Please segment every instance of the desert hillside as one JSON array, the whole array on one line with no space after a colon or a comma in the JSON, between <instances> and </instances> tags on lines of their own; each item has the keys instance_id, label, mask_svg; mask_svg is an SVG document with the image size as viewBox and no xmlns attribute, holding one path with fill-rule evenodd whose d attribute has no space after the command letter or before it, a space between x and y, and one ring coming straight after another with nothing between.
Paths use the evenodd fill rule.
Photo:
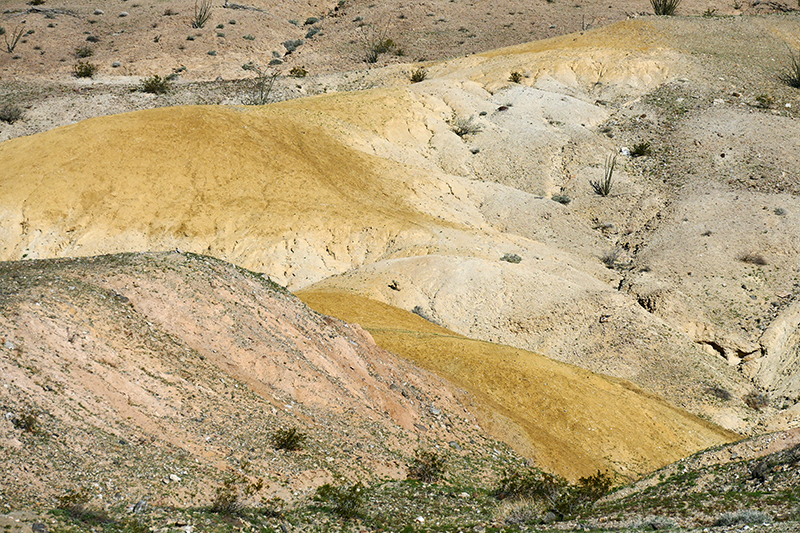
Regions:
<instances>
[{"instance_id":1,"label":"desert hillside","mask_svg":"<svg viewBox=\"0 0 800 533\"><path fill-rule=\"evenodd\" d=\"M643 5L433 1L417 5L353 1L209 3L209 21L191 22L203 0L147 3L11 1L0 20L0 287L4 474L2 498L7 510L60 505L66 519L89 524L84 506L119 513L141 501L151 502L150 530L253 529L346 530L353 519L371 530L495 529L588 515L591 506L518 505L490 487L557 474L577 483L557 489L573 495L586 483L637 479L660 467L668 468L598 505L597 528L617 514L616 527L657 527L638 520L652 503L687 527L714 527L713 514L739 504L762 505L781 521L792 518L800 411L800 203L800 128L800 18L794 6L774 1L711 7L687 0L676 17L653 17ZM230 488L253 514L192 511ZM403 479L420 458L447 458L447 476L425 481ZM277 450L276 434L294 427L308 436L300 450ZM359 499L369 492L369 507L341 516L336 497ZM76 508L62 499L79 486L93 495ZM690 500L704 494L714 502L696 513ZM651 497L655 490L680 508ZM742 435L756 439L727 447Z\"/></svg>"}]
</instances>

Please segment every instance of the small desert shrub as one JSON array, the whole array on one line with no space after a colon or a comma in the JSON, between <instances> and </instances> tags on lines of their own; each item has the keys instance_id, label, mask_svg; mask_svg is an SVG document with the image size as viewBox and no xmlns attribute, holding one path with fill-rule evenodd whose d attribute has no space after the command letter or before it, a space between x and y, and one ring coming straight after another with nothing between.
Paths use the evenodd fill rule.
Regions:
<instances>
[{"instance_id":1,"label":"small desert shrub","mask_svg":"<svg viewBox=\"0 0 800 533\"><path fill-rule=\"evenodd\" d=\"M622 252L620 248L615 248L602 255L600 259L605 266L611 269L617 268L621 263L621 258Z\"/></svg>"},{"instance_id":2,"label":"small desert shrub","mask_svg":"<svg viewBox=\"0 0 800 533\"><path fill-rule=\"evenodd\" d=\"M720 527L725 527L743 524L760 524L771 521L770 516L761 511L751 510L742 510L738 511L725 513L719 516L713 525Z\"/></svg>"},{"instance_id":3,"label":"small desert shrub","mask_svg":"<svg viewBox=\"0 0 800 533\"><path fill-rule=\"evenodd\" d=\"M16 416L12 419L12 423L15 428L30 433L36 433L38 430L38 414L31 409L28 409L18 416Z\"/></svg>"},{"instance_id":4,"label":"small desert shrub","mask_svg":"<svg viewBox=\"0 0 800 533\"><path fill-rule=\"evenodd\" d=\"M761 266L767 265L768 263L766 259L760 254L756 253L745 253L738 257L739 261L750 264Z\"/></svg>"},{"instance_id":5,"label":"small desert shrub","mask_svg":"<svg viewBox=\"0 0 800 533\"><path fill-rule=\"evenodd\" d=\"M412 83L416 83L424 81L427 77L427 72L423 67L419 67L412 72L409 78Z\"/></svg>"},{"instance_id":6,"label":"small desert shrub","mask_svg":"<svg viewBox=\"0 0 800 533\"><path fill-rule=\"evenodd\" d=\"M370 63L376 63L380 54L389 52L397 48L396 43L387 36L389 29L389 23L382 26L378 26L370 24L364 24L359 27L360 33L359 38L363 52L365 62Z\"/></svg>"},{"instance_id":7,"label":"small desert shrub","mask_svg":"<svg viewBox=\"0 0 800 533\"><path fill-rule=\"evenodd\" d=\"M251 41L255 40L255 36L254 36L250 34L245 34L244 36L243 34L243 39Z\"/></svg>"},{"instance_id":8,"label":"small desert shrub","mask_svg":"<svg viewBox=\"0 0 800 533\"><path fill-rule=\"evenodd\" d=\"M731 400L732 396L730 392L724 388L718 385L714 385L706 388L706 393L721 400L726 401Z\"/></svg>"},{"instance_id":9,"label":"small desert shrub","mask_svg":"<svg viewBox=\"0 0 800 533\"><path fill-rule=\"evenodd\" d=\"M510 503L504 511L503 523L512 526L516 526L541 522L541 510L535 502L524 500L525 501L514 502Z\"/></svg>"},{"instance_id":10,"label":"small desert shrub","mask_svg":"<svg viewBox=\"0 0 800 533\"><path fill-rule=\"evenodd\" d=\"M474 122L474 117L460 117L455 115L455 112L448 122L453 132L461 138L478 133L483 129L481 125Z\"/></svg>"},{"instance_id":11,"label":"small desert shrub","mask_svg":"<svg viewBox=\"0 0 800 533\"><path fill-rule=\"evenodd\" d=\"M512 71L509 77L509 81L513 83L520 83L524 77L524 76L521 72L517 71Z\"/></svg>"},{"instance_id":12,"label":"small desert shrub","mask_svg":"<svg viewBox=\"0 0 800 533\"><path fill-rule=\"evenodd\" d=\"M221 23L216 26L216 29L224 29L224 25L225 24Z\"/></svg>"},{"instance_id":13,"label":"small desert shrub","mask_svg":"<svg viewBox=\"0 0 800 533\"><path fill-rule=\"evenodd\" d=\"M551 197L553 201L566 205L570 203L571 199L568 195L564 194L556 194Z\"/></svg>"},{"instance_id":14,"label":"small desert shrub","mask_svg":"<svg viewBox=\"0 0 800 533\"><path fill-rule=\"evenodd\" d=\"M316 35L322 31L318 28L314 27L310 28L305 35L306 40L307 39L311 39Z\"/></svg>"},{"instance_id":15,"label":"small desert shrub","mask_svg":"<svg viewBox=\"0 0 800 533\"><path fill-rule=\"evenodd\" d=\"M333 486L329 484L325 484L317 488L314 499L320 502L330 504L333 512L344 518L354 518L360 515L366 495L367 489L360 482L352 485Z\"/></svg>"},{"instance_id":16,"label":"small desert shrub","mask_svg":"<svg viewBox=\"0 0 800 533\"><path fill-rule=\"evenodd\" d=\"M546 511L552 512L562 517L573 515L578 511L608 493L612 484L612 479L610 475L600 472L588 477L583 477L574 485L570 485L564 478L535 469L524 470L506 470L498 485L493 492L494 497L499 499L522 500L529 499L540 503Z\"/></svg>"},{"instance_id":17,"label":"small desert shrub","mask_svg":"<svg viewBox=\"0 0 800 533\"><path fill-rule=\"evenodd\" d=\"M743 399L744 403L749 407L755 410L759 411L769 405L769 397L764 394L755 392L751 392L746 395Z\"/></svg>"},{"instance_id":18,"label":"small desert shrub","mask_svg":"<svg viewBox=\"0 0 800 533\"><path fill-rule=\"evenodd\" d=\"M47 0L30 0L28 5L37 6L45 4L45 1Z\"/></svg>"},{"instance_id":19,"label":"small desert shrub","mask_svg":"<svg viewBox=\"0 0 800 533\"><path fill-rule=\"evenodd\" d=\"M288 53L294 52L298 47L304 44L304 39L297 39L295 40L288 40L283 42L282 44Z\"/></svg>"},{"instance_id":20,"label":"small desert shrub","mask_svg":"<svg viewBox=\"0 0 800 533\"><path fill-rule=\"evenodd\" d=\"M158 75L152 75L142 80L141 85L141 90L146 93L155 94L166 94L169 90L170 80L166 77L161 77Z\"/></svg>"},{"instance_id":21,"label":"small desert shrub","mask_svg":"<svg viewBox=\"0 0 800 533\"><path fill-rule=\"evenodd\" d=\"M800 54L797 55L790 51L789 56L790 64L781 75L780 78L783 82L791 87L800 89ZM800 0L798 0L799 6L800 4Z\"/></svg>"},{"instance_id":22,"label":"small desert shrub","mask_svg":"<svg viewBox=\"0 0 800 533\"><path fill-rule=\"evenodd\" d=\"M516 264L520 263L522 259L521 256L512 253L512 254L507 253L502 256L500 260L503 261L511 263Z\"/></svg>"},{"instance_id":23,"label":"small desert shrub","mask_svg":"<svg viewBox=\"0 0 800 533\"><path fill-rule=\"evenodd\" d=\"M100 40L100 38L94 35L90 35L86 37L86 41L89 42L94 43L98 43Z\"/></svg>"},{"instance_id":24,"label":"small desert shrub","mask_svg":"<svg viewBox=\"0 0 800 533\"><path fill-rule=\"evenodd\" d=\"M673 529L678 529L678 524L670 518L661 516L654 515L652 516L647 516L636 524L633 528L648 531L650 530L657 531Z\"/></svg>"},{"instance_id":25,"label":"small desert shrub","mask_svg":"<svg viewBox=\"0 0 800 533\"><path fill-rule=\"evenodd\" d=\"M75 49L74 53L77 58L87 58L93 56L93 50L88 46L82 46Z\"/></svg>"},{"instance_id":26,"label":"small desert shrub","mask_svg":"<svg viewBox=\"0 0 800 533\"><path fill-rule=\"evenodd\" d=\"M9 41L9 35L7 35L4 27L2 33L6 45L6 49L8 53L13 53L18 43L24 34L24 30L21 26L17 26L12 32Z\"/></svg>"},{"instance_id":27,"label":"small desert shrub","mask_svg":"<svg viewBox=\"0 0 800 533\"><path fill-rule=\"evenodd\" d=\"M445 459L439 454L435 452L418 449L415 453L415 458L408 467L408 479L418 480L427 483L433 483L441 480L445 472Z\"/></svg>"},{"instance_id":28,"label":"small desert shrub","mask_svg":"<svg viewBox=\"0 0 800 533\"><path fill-rule=\"evenodd\" d=\"M0 120L9 124L12 124L17 121L22 119L23 114L23 110L19 106L9 103L5 103L0 109Z\"/></svg>"},{"instance_id":29,"label":"small desert shrub","mask_svg":"<svg viewBox=\"0 0 800 533\"><path fill-rule=\"evenodd\" d=\"M259 478L255 481L251 481L243 475L234 474L226 478L221 486L217 487L215 497L210 507L210 511L218 514L227 515L235 515L241 511L246 507L248 499L260 491L264 487L263 479Z\"/></svg>"},{"instance_id":30,"label":"small desert shrub","mask_svg":"<svg viewBox=\"0 0 800 533\"><path fill-rule=\"evenodd\" d=\"M73 66L73 70L76 77L83 78L91 78L97 70L97 66L89 62L79 61Z\"/></svg>"},{"instance_id":31,"label":"small desert shrub","mask_svg":"<svg viewBox=\"0 0 800 533\"><path fill-rule=\"evenodd\" d=\"M307 434L300 432L297 428L293 427L288 429L279 429L273 433L271 440L273 445L276 449L280 449L290 451L301 449L303 444L307 439Z\"/></svg>"},{"instance_id":32,"label":"small desert shrub","mask_svg":"<svg viewBox=\"0 0 800 533\"><path fill-rule=\"evenodd\" d=\"M276 80L279 74L278 71L268 72L261 69L252 63L247 63L241 67L245 70L252 70L257 73L252 90L252 94L248 102L251 105L266 105L269 101L269 96Z\"/></svg>"},{"instance_id":33,"label":"small desert shrub","mask_svg":"<svg viewBox=\"0 0 800 533\"><path fill-rule=\"evenodd\" d=\"M669 16L674 15L677 8L680 4L682 0L650 0L651 6L653 7L655 15L664 15Z\"/></svg>"},{"instance_id":34,"label":"small desert shrub","mask_svg":"<svg viewBox=\"0 0 800 533\"><path fill-rule=\"evenodd\" d=\"M309 17L305 20L304 25L311 25L315 24L320 21L320 19L312 16L313 17Z\"/></svg>"},{"instance_id":35,"label":"small desert shrub","mask_svg":"<svg viewBox=\"0 0 800 533\"><path fill-rule=\"evenodd\" d=\"M194 9L194 15L192 19L192 27L197 28L203 28L210 18L213 7L211 0L199 0L195 0Z\"/></svg>"},{"instance_id":36,"label":"small desert shrub","mask_svg":"<svg viewBox=\"0 0 800 533\"><path fill-rule=\"evenodd\" d=\"M171 16L178 15L178 12L170 8L164 9L163 16Z\"/></svg>"},{"instance_id":37,"label":"small desert shrub","mask_svg":"<svg viewBox=\"0 0 800 533\"><path fill-rule=\"evenodd\" d=\"M96 511L89 508L88 504L91 499L91 494L88 488L84 487L77 490L70 490L64 494L58 497L57 509L66 512L69 517L73 519L88 523L94 523L98 524L107 523L112 521L108 515L103 511Z\"/></svg>"},{"instance_id":38,"label":"small desert shrub","mask_svg":"<svg viewBox=\"0 0 800 533\"><path fill-rule=\"evenodd\" d=\"M787 214L787 212L785 209L781 208L775 208L773 212L774 214L779 216L783 216Z\"/></svg>"},{"instance_id":39,"label":"small desert shrub","mask_svg":"<svg viewBox=\"0 0 800 533\"><path fill-rule=\"evenodd\" d=\"M306 77L308 73L306 69L302 67L296 66L291 69L290 68L289 75L290 77L301 78Z\"/></svg>"},{"instance_id":40,"label":"small desert shrub","mask_svg":"<svg viewBox=\"0 0 800 533\"><path fill-rule=\"evenodd\" d=\"M613 173L616 163L616 154L610 154L606 159L604 167L604 176L601 180L595 181L589 181L595 193L603 197L607 197L609 195L613 185Z\"/></svg>"},{"instance_id":41,"label":"small desert shrub","mask_svg":"<svg viewBox=\"0 0 800 533\"><path fill-rule=\"evenodd\" d=\"M764 109L768 109L774 105L774 100L770 95L766 94L761 94L756 97L756 106Z\"/></svg>"},{"instance_id":42,"label":"small desert shrub","mask_svg":"<svg viewBox=\"0 0 800 533\"><path fill-rule=\"evenodd\" d=\"M651 143L647 141L642 141L644 142L634 144L630 152L631 156L636 157L647 156L652 154Z\"/></svg>"}]
</instances>

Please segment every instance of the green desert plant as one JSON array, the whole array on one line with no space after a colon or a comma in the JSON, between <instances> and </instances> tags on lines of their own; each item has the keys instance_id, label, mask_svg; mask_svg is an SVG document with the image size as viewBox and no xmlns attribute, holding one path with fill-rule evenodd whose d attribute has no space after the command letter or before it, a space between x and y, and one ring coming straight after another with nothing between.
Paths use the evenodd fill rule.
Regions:
<instances>
[{"instance_id":1,"label":"green desert plant","mask_svg":"<svg viewBox=\"0 0 800 533\"><path fill-rule=\"evenodd\" d=\"M594 181L589 181L595 193L603 197L607 197L610 193L613 185L613 173L616 163L616 154L611 154L607 156L604 167L604 176L602 180Z\"/></svg>"},{"instance_id":2,"label":"green desert plant","mask_svg":"<svg viewBox=\"0 0 800 533\"><path fill-rule=\"evenodd\" d=\"M652 154L651 143L648 141L644 141L639 143L634 144L629 154L633 157L647 156Z\"/></svg>"},{"instance_id":3,"label":"green desert plant","mask_svg":"<svg viewBox=\"0 0 800 533\"><path fill-rule=\"evenodd\" d=\"M73 66L73 71L76 77L83 78L92 78L97 69L96 65L89 62L79 61Z\"/></svg>"},{"instance_id":4,"label":"green desert plant","mask_svg":"<svg viewBox=\"0 0 800 533\"><path fill-rule=\"evenodd\" d=\"M38 414L31 409L27 409L18 416L16 416L12 419L12 423L15 428L30 433L36 433L38 430Z\"/></svg>"},{"instance_id":5,"label":"green desert plant","mask_svg":"<svg viewBox=\"0 0 800 533\"><path fill-rule=\"evenodd\" d=\"M771 518L765 512L748 509L725 513L719 516L713 525L720 527L728 527L743 524L759 524L771 522Z\"/></svg>"},{"instance_id":6,"label":"green desert plant","mask_svg":"<svg viewBox=\"0 0 800 533\"><path fill-rule=\"evenodd\" d=\"M739 261L750 264L759 266L763 266L768 264L767 260L759 253L754 253L750 252L748 253L744 253L738 256Z\"/></svg>"},{"instance_id":7,"label":"green desert plant","mask_svg":"<svg viewBox=\"0 0 800 533\"><path fill-rule=\"evenodd\" d=\"M290 77L301 78L306 77L308 73L308 71L304 68L299 66L295 66L290 69L289 74Z\"/></svg>"},{"instance_id":8,"label":"green desert plant","mask_svg":"<svg viewBox=\"0 0 800 533\"><path fill-rule=\"evenodd\" d=\"M427 72L423 67L419 67L412 72L409 78L412 83L416 83L424 81L427 77Z\"/></svg>"},{"instance_id":9,"label":"green desert plant","mask_svg":"<svg viewBox=\"0 0 800 533\"><path fill-rule=\"evenodd\" d=\"M209 509L212 512L224 515L236 515L246 507L248 499L260 491L264 485L263 479L259 478L253 481L240 474L234 474L227 477L223 482L221 486L217 487L214 499Z\"/></svg>"},{"instance_id":10,"label":"green desert plant","mask_svg":"<svg viewBox=\"0 0 800 533\"><path fill-rule=\"evenodd\" d=\"M674 15L675 11L680 4L682 0L650 0L651 6L653 7L655 15L664 15L669 16Z\"/></svg>"},{"instance_id":11,"label":"green desert plant","mask_svg":"<svg viewBox=\"0 0 800 533\"><path fill-rule=\"evenodd\" d=\"M570 203L571 199L568 195L564 194L554 194L551 198L553 201L566 205Z\"/></svg>"},{"instance_id":12,"label":"green desert plant","mask_svg":"<svg viewBox=\"0 0 800 533\"><path fill-rule=\"evenodd\" d=\"M793 88L800 88L800 53L796 54L790 50L789 55L790 64L780 77L781 81ZM798 0L799 4L800 6L800 0Z\"/></svg>"},{"instance_id":13,"label":"green desert plant","mask_svg":"<svg viewBox=\"0 0 800 533\"><path fill-rule=\"evenodd\" d=\"M474 122L474 117L462 117L458 116L454 113L448 122L453 132L460 137L465 137L482 131L482 126Z\"/></svg>"},{"instance_id":14,"label":"green desert plant","mask_svg":"<svg viewBox=\"0 0 800 533\"><path fill-rule=\"evenodd\" d=\"M522 258L522 257L516 254L510 253L506 253L501 257L501 261L509 262L510 263L517 264L521 262Z\"/></svg>"},{"instance_id":15,"label":"green desert plant","mask_svg":"<svg viewBox=\"0 0 800 533\"><path fill-rule=\"evenodd\" d=\"M408 471L407 475L408 479L418 480L427 483L433 483L441 480L445 472L445 459L439 454L435 452L418 449L415 453L415 458L408 467Z\"/></svg>"},{"instance_id":16,"label":"green desert plant","mask_svg":"<svg viewBox=\"0 0 800 533\"><path fill-rule=\"evenodd\" d=\"M210 18L213 9L212 0L195 0L194 9L194 14L192 20L192 27L197 28L203 28Z\"/></svg>"},{"instance_id":17,"label":"green desert plant","mask_svg":"<svg viewBox=\"0 0 800 533\"><path fill-rule=\"evenodd\" d=\"M6 46L7 53L13 53L18 43L25 33L23 28L21 26L17 26L12 32L9 41L9 36L3 28L3 35Z\"/></svg>"},{"instance_id":18,"label":"green desert plant","mask_svg":"<svg viewBox=\"0 0 800 533\"><path fill-rule=\"evenodd\" d=\"M512 71L509 77L509 81L513 83L520 83L524 77L524 76L521 72L517 71Z\"/></svg>"},{"instance_id":19,"label":"green desert plant","mask_svg":"<svg viewBox=\"0 0 800 533\"><path fill-rule=\"evenodd\" d=\"M301 449L303 444L307 439L307 435L299 431L296 427L285 429L279 429L274 432L271 438L272 443L275 448L290 451Z\"/></svg>"},{"instance_id":20,"label":"green desert plant","mask_svg":"<svg viewBox=\"0 0 800 533\"><path fill-rule=\"evenodd\" d=\"M329 484L325 484L317 488L314 499L320 502L330 504L332 511L343 518L354 518L359 516L363 507L367 492L367 489L360 482L350 485L346 485L334 486Z\"/></svg>"},{"instance_id":21,"label":"green desert plant","mask_svg":"<svg viewBox=\"0 0 800 533\"><path fill-rule=\"evenodd\" d=\"M81 59L86 58L93 56L93 50L88 46L82 46L75 49L74 53L76 57Z\"/></svg>"},{"instance_id":22,"label":"green desert plant","mask_svg":"<svg viewBox=\"0 0 800 533\"><path fill-rule=\"evenodd\" d=\"M264 105L268 103L270 94L274 84L279 74L278 70L268 72L251 63L247 63L241 67L245 70L252 70L256 72L256 76L252 90L250 99L248 103L251 105Z\"/></svg>"},{"instance_id":23,"label":"green desert plant","mask_svg":"<svg viewBox=\"0 0 800 533\"><path fill-rule=\"evenodd\" d=\"M756 392L749 392L743 399L744 403L749 407L757 411L759 411L769 405L769 397L764 394Z\"/></svg>"},{"instance_id":24,"label":"green desert plant","mask_svg":"<svg viewBox=\"0 0 800 533\"><path fill-rule=\"evenodd\" d=\"M529 468L524 470L506 470L492 494L499 499L522 500L529 499L539 502L545 510L552 512L561 517L572 516L609 492L613 480L610 475L599 471L594 475L580 478L576 484L571 485L564 478L536 469Z\"/></svg>"},{"instance_id":25,"label":"green desert plant","mask_svg":"<svg viewBox=\"0 0 800 533\"><path fill-rule=\"evenodd\" d=\"M0 120L9 124L12 124L17 121L22 119L23 113L22 108L14 104L10 103L5 103L0 109Z\"/></svg>"},{"instance_id":26,"label":"green desert plant","mask_svg":"<svg viewBox=\"0 0 800 533\"><path fill-rule=\"evenodd\" d=\"M389 22L382 25L366 24L359 26L359 39L363 53L365 62L370 63L376 63L380 55L389 52L397 47L396 43L387 36L389 31Z\"/></svg>"},{"instance_id":27,"label":"green desert plant","mask_svg":"<svg viewBox=\"0 0 800 533\"><path fill-rule=\"evenodd\" d=\"M141 91L152 94L165 94L169 91L170 81L168 77L162 77L158 75L152 75L142 80L141 85Z\"/></svg>"}]
</instances>

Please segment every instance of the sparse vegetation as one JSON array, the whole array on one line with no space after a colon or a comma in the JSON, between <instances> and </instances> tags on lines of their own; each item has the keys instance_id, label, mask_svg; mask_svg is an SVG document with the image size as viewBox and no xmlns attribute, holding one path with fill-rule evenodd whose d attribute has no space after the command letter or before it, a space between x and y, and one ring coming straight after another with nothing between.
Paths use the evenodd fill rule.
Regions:
<instances>
[{"instance_id":1,"label":"sparse vegetation","mask_svg":"<svg viewBox=\"0 0 800 533\"><path fill-rule=\"evenodd\" d=\"M87 58L93 56L94 52L89 46L82 46L75 49L74 54L77 58Z\"/></svg>"},{"instance_id":2,"label":"sparse vegetation","mask_svg":"<svg viewBox=\"0 0 800 533\"><path fill-rule=\"evenodd\" d=\"M551 197L552 200L561 204L566 205L570 203L571 202L571 198L567 195L562 193L563 194L556 194Z\"/></svg>"},{"instance_id":3,"label":"sparse vegetation","mask_svg":"<svg viewBox=\"0 0 800 533\"><path fill-rule=\"evenodd\" d=\"M4 28L2 32L0 32L3 35L6 46L7 53L13 53L17 45L23 36L24 34L24 30L21 26L17 26L10 35L10 39Z\"/></svg>"},{"instance_id":4,"label":"sparse vegetation","mask_svg":"<svg viewBox=\"0 0 800 533\"><path fill-rule=\"evenodd\" d=\"M247 103L251 105L266 105L269 101L269 97L275 82L279 75L279 71L267 71L260 68L251 62L241 66L245 70L251 70L255 71L257 75L254 82L250 99Z\"/></svg>"},{"instance_id":5,"label":"sparse vegetation","mask_svg":"<svg viewBox=\"0 0 800 533\"><path fill-rule=\"evenodd\" d=\"M718 385L712 385L706 389L706 393L721 400L726 401L731 400L732 396L730 392L724 388Z\"/></svg>"},{"instance_id":6,"label":"sparse vegetation","mask_svg":"<svg viewBox=\"0 0 800 533\"><path fill-rule=\"evenodd\" d=\"M620 261L622 253L621 248L614 248L601 256L601 260L604 265L610 269L614 269L620 266Z\"/></svg>"},{"instance_id":7,"label":"sparse vegetation","mask_svg":"<svg viewBox=\"0 0 800 533\"><path fill-rule=\"evenodd\" d=\"M652 154L651 143L647 141L645 141L634 144L630 151L631 157L637 157L648 156Z\"/></svg>"},{"instance_id":8,"label":"sparse vegetation","mask_svg":"<svg viewBox=\"0 0 800 533\"><path fill-rule=\"evenodd\" d=\"M744 403L749 407L757 411L761 410L769 405L769 398L767 395L753 391L747 394L743 399Z\"/></svg>"},{"instance_id":9,"label":"sparse vegetation","mask_svg":"<svg viewBox=\"0 0 800 533\"><path fill-rule=\"evenodd\" d=\"M254 36L251 34L245 34L244 36L243 34L243 39L251 41L255 40L255 36Z\"/></svg>"},{"instance_id":10,"label":"sparse vegetation","mask_svg":"<svg viewBox=\"0 0 800 533\"><path fill-rule=\"evenodd\" d=\"M389 25L388 23L381 25L364 24L359 26L360 33L359 37L365 62L370 63L376 63L380 55L391 51L397 48L396 43L388 37Z\"/></svg>"},{"instance_id":11,"label":"sparse vegetation","mask_svg":"<svg viewBox=\"0 0 800 533\"><path fill-rule=\"evenodd\" d=\"M89 62L79 61L73 66L73 71L75 76L79 78L91 78L95 73L97 69L96 65Z\"/></svg>"},{"instance_id":12,"label":"sparse vegetation","mask_svg":"<svg viewBox=\"0 0 800 533\"><path fill-rule=\"evenodd\" d=\"M357 517L361 514L367 492L367 488L359 482L351 485L346 485L334 486L329 484L325 484L319 487L315 494L315 500L319 502L329 504L331 511L343 518L353 518Z\"/></svg>"},{"instance_id":13,"label":"sparse vegetation","mask_svg":"<svg viewBox=\"0 0 800 533\"><path fill-rule=\"evenodd\" d=\"M141 90L146 93L155 94L165 94L169 91L170 85L170 81L168 77L162 77L158 75L152 75L142 80L141 85Z\"/></svg>"},{"instance_id":14,"label":"sparse vegetation","mask_svg":"<svg viewBox=\"0 0 800 533\"><path fill-rule=\"evenodd\" d=\"M580 478L577 484L571 486L564 478L533 468L522 470L506 470L492 494L497 498L503 500L532 500L540 505L543 511L553 513L561 519L573 516L590 504L607 494L611 487L613 481L612 477L599 471L592 476Z\"/></svg>"},{"instance_id":15,"label":"sparse vegetation","mask_svg":"<svg viewBox=\"0 0 800 533\"><path fill-rule=\"evenodd\" d=\"M192 20L192 27L197 28L203 28L210 18L211 16L213 7L212 0L195 0L194 9L194 14Z\"/></svg>"},{"instance_id":16,"label":"sparse vegetation","mask_svg":"<svg viewBox=\"0 0 800 533\"><path fill-rule=\"evenodd\" d=\"M33 409L28 408L21 414L12 418L12 424L17 429L29 433L36 433L38 430L38 415Z\"/></svg>"},{"instance_id":17,"label":"sparse vegetation","mask_svg":"<svg viewBox=\"0 0 800 533\"><path fill-rule=\"evenodd\" d=\"M427 72L423 67L419 67L413 71L409 77L410 81L413 83L418 83L424 81L427 77Z\"/></svg>"},{"instance_id":18,"label":"sparse vegetation","mask_svg":"<svg viewBox=\"0 0 800 533\"><path fill-rule=\"evenodd\" d=\"M664 16L672 16L681 2L681 0L650 0L651 5L653 8L655 15Z\"/></svg>"},{"instance_id":19,"label":"sparse vegetation","mask_svg":"<svg viewBox=\"0 0 800 533\"><path fill-rule=\"evenodd\" d=\"M224 515L235 515L242 511L246 506L249 499L260 491L264 486L263 479L259 478L253 481L240 474L232 474L225 479L221 486L217 487L214 500L209 508L211 512Z\"/></svg>"},{"instance_id":20,"label":"sparse vegetation","mask_svg":"<svg viewBox=\"0 0 800 533\"><path fill-rule=\"evenodd\" d=\"M481 125L475 122L474 117L464 117L458 116L454 113L448 122L453 132L460 137L464 138L469 135L473 135L479 133L483 129Z\"/></svg>"},{"instance_id":21,"label":"sparse vegetation","mask_svg":"<svg viewBox=\"0 0 800 533\"><path fill-rule=\"evenodd\" d=\"M0 108L0 120L9 124L12 124L22 119L23 115L23 111L22 108L12 103L5 103Z\"/></svg>"},{"instance_id":22,"label":"sparse vegetation","mask_svg":"<svg viewBox=\"0 0 800 533\"><path fill-rule=\"evenodd\" d=\"M738 256L738 260L742 262L750 264L759 266L763 266L768 264L767 260L762 255L758 253L748 252L749 253L744 253Z\"/></svg>"},{"instance_id":23,"label":"sparse vegetation","mask_svg":"<svg viewBox=\"0 0 800 533\"><path fill-rule=\"evenodd\" d=\"M715 526L722 527L728 527L743 524L754 524L771 523L771 518L767 514L761 511L745 509L737 511L724 513L718 517L714 524Z\"/></svg>"},{"instance_id":24,"label":"sparse vegetation","mask_svg":"<svg viewBox=\"0 0 800 533\"><path fill-rule=\"evenodd\" d=\"M289 77L302 78L306 77L308 73L306 69L302 67L298 66L295 66L290 69L289 73Z\"/></svg>"},{"instance_id":25,"label":"sparse vegetation","mask_svg":"<svg viewBox=\"0 0 800 533\"><path fill-rule=\"evenodd\" d=\"M610 193L613 185L613 173L616 163L616 154L610 154L606 159L604 167L604 176L601 180L593 181L589 181L595 193L603 197L607 197Z\"/></svg>"},{"instance_id":26,"label":"sparse vegetation","mask_svg":"<svg viewBox=\"0 0 800 533\"><path fill-rule=\"evenodd\" d=\"M795 53L791 51L789 53L789 65L780 76L780 80L791 87L800 89L800 53ZM800 0L798 0L799 6L800 4Z\"/></svg>"},{"instance_id":27,"label":"sparse vegetation","mask_svg":"<svg viewBox=\"0 0 800 533\"><path fill-rule=\"evenodd\" d=\"M513 83L519 83L523 80L524 76L521 72L517 71L512 71L509 77L509 81Z\"/></svg>"},{"instance_id":28,"label":"sparse vegetation","mask_svg":"<svg viewBox=\"0 0 800 533\"><path fill-rule=\"evenodd\" d=\"M511 253L506 253L501 257L501 261L503 261L516 264L520 263L522 259L519 255Z\"/></svg>"},{"instance_id":29,"label":"sparse vegetation","mask_svg":"<svg viewBox=\"0 0 800 533\"><path fill-rule=\"evenodd\" d=\"M300 450L307 439L307 435L299 431L296 427L286 429L279 429L274 432L271 438L272 444L276 449L291 451Z\"/></svg>"},{"instance_id":30,"label":"sparse vegetation","mask_svg":"<svg viewBox=\"0 0 800 533\"><path fill-rule=\"evenodd\" d=\"M760 94L755 98L756 102L756 107L759 107L763 109L767 109L771 108L774 104L774 100L770 95L766 94Z\"/></svg>"},{"instance_id":31,"label":"sparse vegetation","mask_svg":"<svg viewBox=\"0 0 800 533\"><path fill-rule=\"evenodd\" d=\"M442 479L444 475L446 462L444 458L438 453L432 451L417 449L415 453L415 458L408 467L408 478L421 481L427 483L433 483Z\"/></svg>"}]
</instances>

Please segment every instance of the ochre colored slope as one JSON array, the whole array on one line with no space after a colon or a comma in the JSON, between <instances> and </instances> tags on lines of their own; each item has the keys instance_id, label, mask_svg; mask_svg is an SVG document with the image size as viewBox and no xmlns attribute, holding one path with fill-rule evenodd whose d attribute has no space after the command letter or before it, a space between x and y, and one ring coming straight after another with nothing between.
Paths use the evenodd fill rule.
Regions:
<instances>
[{"instance_id":1,"label":"ochre colored slope","mask_svg":"<svg viewBox=\"0 0 800 533\"><path fill-rule=\"evenodd\" d=\"M572 479L610 468L627 477L637 477L701 449L735 440L737 436L672 406L624 381L611 379L522 350L469 339L437 326L413 314L369 299L340 292L301 292L296 295L317 311L359 324L371 333L377 344L447 378L470 393L474 402L472 406L485 428L543 467Z\"/></svg>"},{"instance_id":2,"label":"ochre colored slope","mask_svg":"<svg viewBox=\"0 0 800 533\"><path fill-rule=\"evenodd\" d=\"M171 246L237 259L239 263L262 272L270 259L264 248L286 239L323 235L326 242L349 241L353 234L365 231L396 233L404 229L424 226L431 219L408 205L393 188L392 177L414 172L398 172L399 165L353 149L322 126L312 98L304 111L297 106L237 107L172 107L99 118L0 144L0 215L3 219L1 259L66 255L85 255L122 250L161 249Z\"/></svg>"}]
</instances>

